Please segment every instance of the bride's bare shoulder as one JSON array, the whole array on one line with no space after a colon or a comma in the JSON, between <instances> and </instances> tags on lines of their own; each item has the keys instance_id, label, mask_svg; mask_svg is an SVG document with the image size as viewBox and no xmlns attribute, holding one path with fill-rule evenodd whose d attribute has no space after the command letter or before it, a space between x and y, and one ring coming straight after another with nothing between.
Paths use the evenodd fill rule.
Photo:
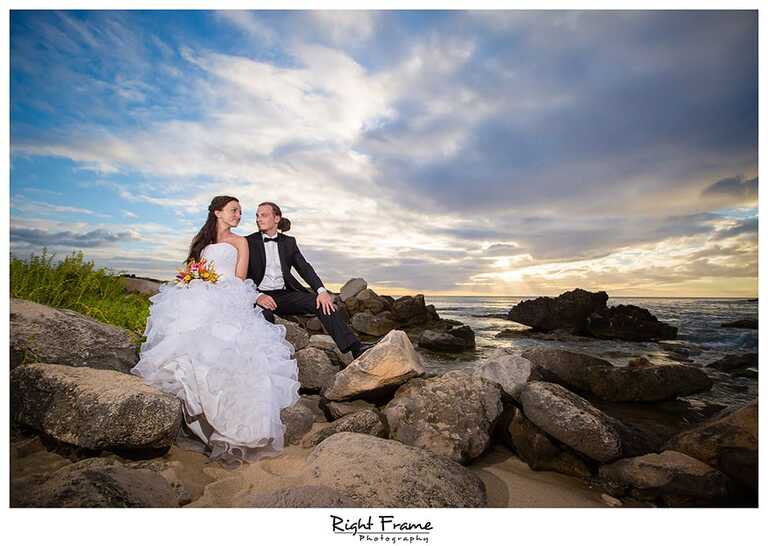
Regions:
<instances>
[{"instance_id":1,"label":"bride's bare shoulder","mask_svg":"<svg viewBox=\"0 0 768 546\"><path fill-rule=\"evenodd\" d=\"M247 248L248 244L247 239L241 235L231 234L231 238L229 238L228 242L233 245L240 249Z\"/></svg>"}]
</instances>

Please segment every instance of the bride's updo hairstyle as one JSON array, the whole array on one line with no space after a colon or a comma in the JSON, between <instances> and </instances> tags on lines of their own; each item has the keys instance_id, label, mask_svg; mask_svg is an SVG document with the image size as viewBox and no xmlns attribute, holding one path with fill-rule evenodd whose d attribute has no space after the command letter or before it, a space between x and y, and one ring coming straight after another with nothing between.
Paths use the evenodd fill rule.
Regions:
<instances>
[{"instance_id":1,"label":"bride's updo hairstyle","mask_svg":"<svg viewBox=\"0 0 768 546\"><path fill-rule=\"evenodd\" d=\"M261 202L257 208L263 206L267 206L271 207L274 215L280 217L277 228L279 230L282 232L286 232L290 230L291 226L291 221L287 218L283 217L280 207L276 204L272 202Z\"/></svg>"},{"instance_id":2,"label":"bride's updo hairstyle","mask_svg":"<svg viewBox=\"0 0 768 546\"><path fill-rule=\"evenodd\" d=\"M217 218L214 212L223 210L226 205L232 201L240 202L237 198L230 196L222 195L213 198L208 208L208 215L205 223L197 234L193 239L191 244L187 261L192 259L196 261L200 260L200 255L204 247L215 242L217 230Z\"/></svg>"}]
</instances>

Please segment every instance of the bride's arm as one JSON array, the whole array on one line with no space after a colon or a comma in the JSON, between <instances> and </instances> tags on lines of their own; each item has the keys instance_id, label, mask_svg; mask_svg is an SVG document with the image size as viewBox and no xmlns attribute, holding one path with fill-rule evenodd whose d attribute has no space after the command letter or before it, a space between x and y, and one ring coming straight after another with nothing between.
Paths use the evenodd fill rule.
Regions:
<instances>
[{"instance_id":1,"label":"bride's arm","mask_svg":"<svg viewBox=\"0 0 768 546\"><path fill-rule=\"evenodd\" d=\"M247 274L249 261L249 250L247 240L243 237L241 237L236 240L237 245L238 255L235 275L242 280L245 280Z\"/></svg>"}]
</instances>

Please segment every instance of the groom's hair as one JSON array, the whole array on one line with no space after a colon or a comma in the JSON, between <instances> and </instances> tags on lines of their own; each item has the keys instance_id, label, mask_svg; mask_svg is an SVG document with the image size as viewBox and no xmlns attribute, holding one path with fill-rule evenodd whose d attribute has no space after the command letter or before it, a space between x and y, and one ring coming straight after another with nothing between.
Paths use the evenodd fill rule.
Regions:
<instances>
[{"instance_id":1,"label":"groom's hair","mask_svg":"<svg viewBox=\"0 0 768 546\"><path fill-rule=\"evenodd\" d=\"M283 217L282 212L279 206L272 202L263 202L259 204L257 208L263 206L268 206L272 208L273 214L281 218L279 222L277 227L280 231L285 232L289 231L291 227L291 221L287 218Z\"/></svg>"}]
</instances>

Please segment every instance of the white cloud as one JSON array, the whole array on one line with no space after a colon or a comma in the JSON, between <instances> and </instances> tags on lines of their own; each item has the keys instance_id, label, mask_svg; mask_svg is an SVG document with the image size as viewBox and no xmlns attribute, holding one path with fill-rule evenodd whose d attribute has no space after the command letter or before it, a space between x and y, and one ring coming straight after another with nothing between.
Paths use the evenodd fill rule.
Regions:
<instances>
[{"instance_id":1,"label":"white cloud","mask_svg":"<svg viewBox=\"0 0 768 546\"><path fill-rule=\"evenodd\" d=\"M71 215L71 214L80 215L85 215L102 218L111 218L109 214L100 213L89 209L78 207L54 204L45 202L29 200L21 194L17 194L11 197L11 208L18 211L32 214L51 213ZM50 192L55 194L58 192Z\"/></svg>"},{"instance_id":2,"label":"white cloud","mask_svg":"<svg viewBox=\"0 0 768 546\"><path fill-rule=\"evenodd\" d=\"M356 44L367 41L375 34L378 12L370 10L313 10L306 12L306 17L313 29L319 32L320 36L335 45Z\"/></svg>"}]
</instances>

